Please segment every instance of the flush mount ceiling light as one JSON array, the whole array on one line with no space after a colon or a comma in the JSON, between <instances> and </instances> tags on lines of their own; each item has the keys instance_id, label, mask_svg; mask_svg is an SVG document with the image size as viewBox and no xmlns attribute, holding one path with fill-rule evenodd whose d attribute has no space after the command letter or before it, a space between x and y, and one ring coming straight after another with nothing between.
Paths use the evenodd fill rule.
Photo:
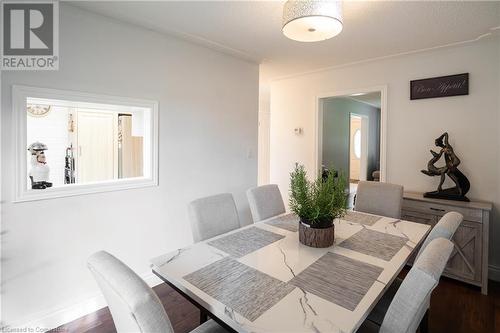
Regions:
<instances>
[{"instance_id":1,"label":"flush mount ceiling light","mask_svg":"<svg viewBox=\"0 0 500 333\"><path fill-rule=\"evenodd\" d=\"M282 30L285 36L293 40L304 42L312 42L325 40L333 37L337 35L341 32L343 27L342 8L342 1L313 0L301 1L294 1L290 0L285 3L283 11L283 25Z\"/></svg>"}]
</instances>

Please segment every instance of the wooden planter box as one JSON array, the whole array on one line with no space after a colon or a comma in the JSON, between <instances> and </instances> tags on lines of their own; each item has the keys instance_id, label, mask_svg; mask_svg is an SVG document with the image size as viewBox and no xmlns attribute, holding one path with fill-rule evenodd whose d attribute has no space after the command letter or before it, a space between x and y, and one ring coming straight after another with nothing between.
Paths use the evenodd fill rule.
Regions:
<instances>
[{"instance_id":1,"label":"wooden planter box","mask_svg":"<svg viewBox=\"0 0 500 333\"><path fill-rule=\"evenodd\" d=\"M299 222L299 242L307 246L318 248L324 248L332 246L334 243L334 225L326 228L313 228L306 224Z\"/></svg>"}]
</instances>

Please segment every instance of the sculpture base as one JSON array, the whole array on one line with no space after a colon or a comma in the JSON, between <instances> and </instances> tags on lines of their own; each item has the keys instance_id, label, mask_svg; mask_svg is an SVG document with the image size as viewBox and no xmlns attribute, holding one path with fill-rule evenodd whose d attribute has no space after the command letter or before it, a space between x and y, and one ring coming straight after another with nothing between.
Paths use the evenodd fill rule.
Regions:
<instances>
[{"instance_id":1,"label":"sculpture base","mask_svg":"<svg viewBox=\"0 0 500 333\"><path fill-rule=\"evenodd\" d=\"M449 188L441 191L436 191L428 192L424 193L423 197L430 198L441 199L459 201L470 202L470 201L467 197L463 195L459 195L457 189L455 188Z\"/></svg>"},{"instance_id":2,"label":"sculpture base","mask_svg":"<svg viewBox=\"0 0 500 333\"><path fill-rule=\"evenodd\" d=\"M334 243L334 224L326 228L313 228L299 221L299 242L307 246L318 248L326 248L332 246Z\"/></svg>"}]
</instances>

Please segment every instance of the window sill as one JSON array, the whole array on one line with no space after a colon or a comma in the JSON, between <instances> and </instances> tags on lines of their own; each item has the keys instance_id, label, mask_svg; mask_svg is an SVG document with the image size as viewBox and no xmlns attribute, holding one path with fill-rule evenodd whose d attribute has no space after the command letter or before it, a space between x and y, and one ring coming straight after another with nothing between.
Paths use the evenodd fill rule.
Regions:
<instances>
[{"instance_id":1,"label":"window sill","mask_svg":"<svg viewBox=\"0 0 500 333\"><path fill-rule=\"evenodd\" d=\"M84 195L132 189L158 186L157 180L150 178L144 178L133 178L82 184L72 184L56 187L49 188L42 190L25 190L20 193L17 193L14 203L51 199L67 197Z\"/></svg>"}]
</instances>

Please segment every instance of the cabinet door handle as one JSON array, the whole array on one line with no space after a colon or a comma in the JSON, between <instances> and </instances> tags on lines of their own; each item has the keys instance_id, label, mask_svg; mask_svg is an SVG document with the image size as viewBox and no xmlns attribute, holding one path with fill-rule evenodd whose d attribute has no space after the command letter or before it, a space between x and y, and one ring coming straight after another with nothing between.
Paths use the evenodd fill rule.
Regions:
<instances>
[{"instance_id":1,"label":"cabinet door handle","mask_svg":"<svg viewBox=\"0 0 500 333\"><path fill-rule=\"evenodd\" d=\"M430 207L431 210L440 212L444 212L446 210L444 209L440 209L432 207Z\"/></svg>"}]
</instances>

